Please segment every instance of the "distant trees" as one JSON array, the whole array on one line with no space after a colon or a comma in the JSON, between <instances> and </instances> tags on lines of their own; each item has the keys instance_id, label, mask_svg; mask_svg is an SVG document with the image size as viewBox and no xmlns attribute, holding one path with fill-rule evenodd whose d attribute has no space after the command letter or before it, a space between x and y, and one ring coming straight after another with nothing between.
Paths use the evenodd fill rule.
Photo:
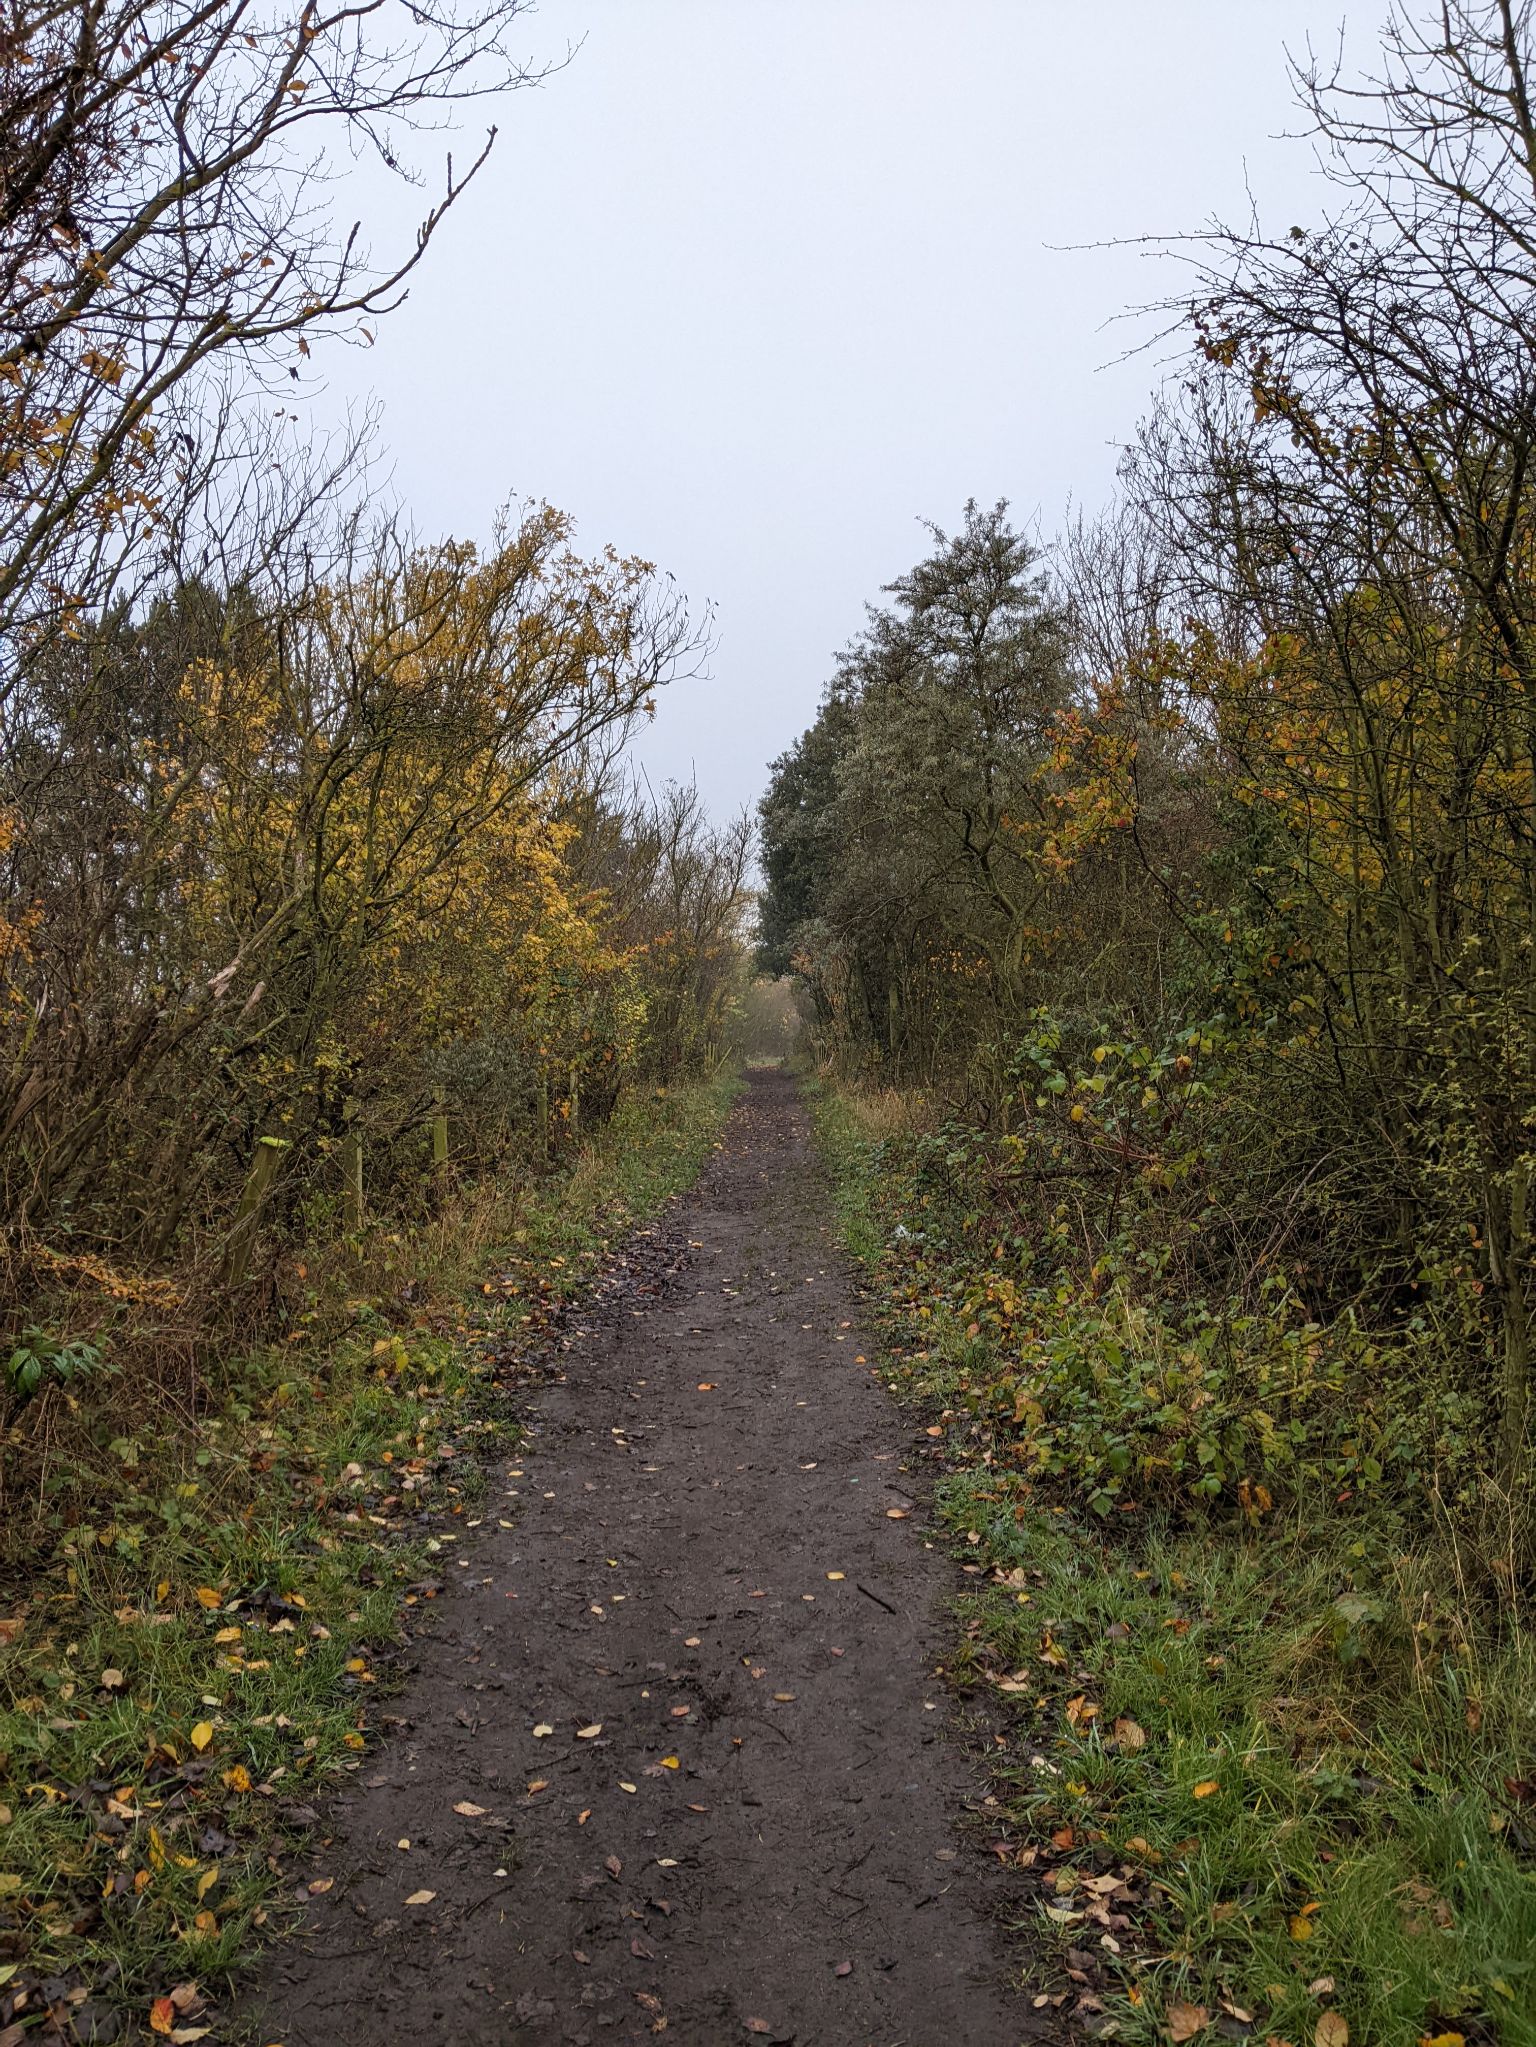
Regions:
<instances>
[{"instance_id":1,"label":"distant trees","mask_svg":"<svg viewBox=\"0 0 1536 2047\"><path fill-rule=\"evenodd\" d=\"M1117 1228L1131 1166L1167 1228L1182 1207L1200 1269L1239 1291L1285 1271L1317 1311L1428 1316L1484 1394L1491 1494L1508 1517L1530 1513L1536 1138L1536 674L1536 134L1530 115L1536 23L1518 0L1456 0L1388 24L1380 80L1356 90L1309 68L1296 77L1342 199L1333 216L1275 239L1214 234L1185 305L1192 361L1126 461L1122 505L1054 550L1049 581L999 616L1011 710L994 717L983 643L948 634L942 665L926 666L914 597L944 583L947 547L898 585L898 607L838 666L816 736L781 764L763 811L773 965L792 955L819 1001L830 1042L956 1093L993 1120L1042 1119L1057 1153L1114 1195ZM1108 1113L1106 1045L1183 1046L1142 1107ZM997 560L1023 596L1026 560L996 531Z\"/></svg>"}]
</instances>

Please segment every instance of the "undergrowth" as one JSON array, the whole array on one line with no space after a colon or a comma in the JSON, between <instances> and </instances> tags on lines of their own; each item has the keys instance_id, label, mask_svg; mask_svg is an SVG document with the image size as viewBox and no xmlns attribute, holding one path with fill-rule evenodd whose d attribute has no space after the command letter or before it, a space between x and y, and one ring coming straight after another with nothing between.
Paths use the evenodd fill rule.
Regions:
<instances>
[{"instance_id":1,"label":"undergrowth","mask_svg":"<svg viewBox=\"0 0 1536 2047\"><path fill-rule=\"evenodd\" d=\"M596 1272L609 1245L694 1179L735 1093L730 1077L626 1104L566 1172L542 1185L467 1191L431 1228L310 1255L306 1303L285 1341L242 1352L206 1375L184 1426L120 1437L117 1405L92 1413L90 1384L68 1390L74 1457L46 1468L31 1520L32 1555L15 1559L0 1627L0 2041L200 2039L239 1965L293 1903L285 1873L286 1844L318 1826L325 1792L376 1740L407 1611L440 1592L437 1557L450 1530L477 1526L481 1458L515 1453L519 1432L505 1365Z\"/></svg>"},{"instance_id":2,"label":"undergrowth","mask_svg":"<svg viewBox=\"0 0 1536 2047\"><path fill-rule=\"evenodd\" d=\"M1283 1311L1208 1340L1214 1317L1100 1270L1081 1283L1039 1250L1050 1221L999 1217L964 1170L963 1144L927 1129L900 1096L853 1097L824 1085L813 1090L821 1139L836 1172L846 1242L866 1267L889 1340L888 1382L923 1409L950 1469L938 1505L971 1579L950 1671L957 1686L993 1697L1008 1729L994 1759L993 1853L1031 1874L1058 1977L1034 1995L1097 2036L1133 2042L1251 2037L1272 2047L1532 2047L1536 2040L1536 1653L1517 1613L1481 1603L1460 1567L1454 1521L1436 1514L1436 1420L1392 1400L1392 1361L1353 1330L1298 1329Z\"/></svg>"}]
</instances>

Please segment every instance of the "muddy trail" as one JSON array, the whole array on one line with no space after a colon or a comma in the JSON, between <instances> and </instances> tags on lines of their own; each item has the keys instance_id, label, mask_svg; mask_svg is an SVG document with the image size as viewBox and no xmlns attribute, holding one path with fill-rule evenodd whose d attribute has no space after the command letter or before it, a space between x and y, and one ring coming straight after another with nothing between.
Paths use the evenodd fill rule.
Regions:
<instances>
[{"instance_id":1,"label":"muddy trail","mask_svg":"<svg viewBox=\"0 0 1536 2047\"><path fill-rule=\"evenodd\" d=\"M1013 2047L1035 2031L1030 1997L1012 1983L985 1854L955 1832L959 1809L978 1791L939 1679L945 1602L959 1581L940 1546L929 1548L913 1439L875 1377L797 1093L786 1075L753 1077L700 1184L652 1234L646 1292L623 1286L576 1317L564 1372L533 1401L526 1454L492 1471L482 1524L454 1553L435 1627L415 1643L416 1672L395 1707L398 1731L336 1814L334 1837L301 1875L335 1878L269 1965L257 2007L260 2038L296 2047L392 2047L441 2042L527 2047L667 2039L685 2047L754 2040L823 2047Z\"/></svg>"}]
</instances>

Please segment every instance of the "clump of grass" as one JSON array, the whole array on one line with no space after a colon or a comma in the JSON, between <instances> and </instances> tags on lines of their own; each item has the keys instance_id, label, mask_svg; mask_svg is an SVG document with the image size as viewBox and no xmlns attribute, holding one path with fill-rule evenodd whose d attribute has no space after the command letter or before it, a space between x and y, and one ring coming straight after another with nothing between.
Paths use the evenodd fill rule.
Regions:
<instances>
[{"instance_id":1,"label":"clump of grass","mask_svg":"<svg viewBox=\"0 0 1536 2047\"><path fill-rule=\"evenodd\" d=\"M529 1334L596 1269L606 1246L694 1179L735 1092L730 1077L625 1107L562 1177L536 1189L478 1189L421 1234L339 1246L333 1262L312 1257L308 1304L289 1340L225 1360L196 1420L180 1430L94 1440L98 1476L89 1502L78 1483L54 1489L37 1524L46 1545L13 1581L0 1632L0 2025L41 2023L49 2010L85 2039L99 2022L137 2030L175 1986L215 1996L285 1906L284 1843L314 1826L317 1803L375 1739L375 1704L390 1687L406 1609L437 1596L436 1558L450 1534L476 1526L481 1458L516 1452L517 1416L479 1358L478 1336Z\"/></svg>"}]
</instances>

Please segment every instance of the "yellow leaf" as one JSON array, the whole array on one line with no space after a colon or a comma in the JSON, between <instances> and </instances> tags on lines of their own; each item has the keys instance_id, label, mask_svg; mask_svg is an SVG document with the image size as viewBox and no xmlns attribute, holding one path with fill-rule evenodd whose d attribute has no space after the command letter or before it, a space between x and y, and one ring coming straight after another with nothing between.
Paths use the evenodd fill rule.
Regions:
<instances>
[{"instance_id":1,"label":"yellow leaf","mask_svg":"<svg viewBox=\"0 0 1536 2047\"><path fill-rule=\"evenodd\" d=\"M577 1729L577 1738L585 1740L596 1738L602 1731L602 1723L594 1723Z\"/></svg>"},{"instance_id":2,"label":"yellow leaf","mask_svg":"<svg viewBox=\"0 0 1536 2047\"><path fill-rule=\"evenodd\" d=\"M244 1765L237 1764L222 1774L222 1781L226 1787L238 1793L248 1793L252 1788L252 1781L248 1771Z\"/></svg>"},{"instance_id":3,"label":"yellow leaf","mask_svg":"<svg viewBox=\"0 0 1536 2047\"><path fill-rule=\"evenodd\" d=\"M422 1889L415 1892L406 1898L405 1902L406 1906L426 1906L435 1900L436 1894L433 1890Z\"/></svg>"},{"instance_id":4,"label":"yellow leaf","mask_svg":"<svg viewBox=\"0 0 1536 2047\"><path fill-rule=\"evenodd\" d=\"M554 1729L551 1723L539 1723L532 1730L534 1738L544 1738L553 1734Z\"/></svg>"},{"instance_id":5,"label":"yellow leaf","mask_svg":"<svg viewBox=\"0 0 1536 2047\"><path fill-rule=\"evenodd\" d=\"M1310 1918L1298 1913L1289 1919L1288 1925L1291 1938L1297 1941L1305 1941L1312 1937L1315 1929Z\"/></svg>"},{"instance_id":6,"label":"yellow leaf","mask_svg":"<svg viewBox=\"0 0 1536 2047\"><path fill-rule=\"evenodd\" d=\"M1314 2029L1314 2047L1348 2047L1350 2030L1346 2019L1338 2011L1327 2011L1320 2016Z\"/></svg>"},{"instance_id":7,"label":"yellow leaf","mask_svg":"<svg viewBox=\"0 0 1536 2047\"><path fill-rule=\"evenodd\" d=\"M218 1867L214 1866L199 1877L196 1888L196 1893L199 1903L203 1900L209 1891L219 1881L220 1871Z\"/></svg>"},{"instance_id":8,"label":"yellow leaf","mask_svg":"<svg viewBox=\"0 0 1536 2047\"><path fill-rule=\"evenodd\" d=\"M189 1739L194 1750L201 1753L208 1748L214 1737L214 1729L211 1723L205 1720L195 1724L190 1731Z\"/></svg>"},{"instance_id":9,"label":"yellow leaf","mask_svg":"<svg viewBox=\"0 0 1536 2047\"><path fill-rule=\"evenodd\" d=\"M1197 1783L1193 1788L1192 1794L1195 1799L1202 1799L1208 1797L1220 1789L1219 1780L1209 1779Z\"/></svg>"},{"instance_id":10,"label":"yellow leaf","mask_svg":"<svg viewBox=\"0 0 1536 2047\"><path fill-rule=\"evenodd\" d=\"M680 1760L678 1756L672 1755L661 1759L661 1768L676 1770L680 1768Z\"/></svg>"},{"instance_id":11,"label":"yellow leaf","mask_svg":"<svg viewBox=\"0 0 1536 2047\"><path fill-rule=\"evenodd\" d=\"M219 1929L215 1913L210 1910L205 1909L200 1911L195 1915L193 1923L195 1928L199 1931L208 1934L214 1933Z\"/></svg>"},{"instance_id":12,"label":"yellow leaf","mask_svg":"<svg viewBox=\"0 0 1536 2047\"><path fill-rule=\"evenodd\" d=\"M199 1603L207 1609L217 1609L223 1602L220 1592L208 1586L201 1586L195 1589L195 1596Z\"/></svg>"}]
</instances>

